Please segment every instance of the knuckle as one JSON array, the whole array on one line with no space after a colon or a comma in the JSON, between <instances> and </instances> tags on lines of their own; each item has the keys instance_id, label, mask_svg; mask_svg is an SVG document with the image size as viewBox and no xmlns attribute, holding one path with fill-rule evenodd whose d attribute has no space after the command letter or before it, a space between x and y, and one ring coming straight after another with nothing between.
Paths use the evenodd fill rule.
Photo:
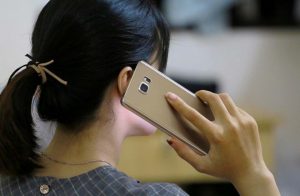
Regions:
<instances>
[{"instance_id":1,"label":"knuckle","mask_svg":"<svg viewBox=\"0 0 300 196\"><path fill-rule=\"evenodd\" d=\"M205 95L209 92L205 90L200 90L195 93L197 95Z\"/></svg>"},{"instance_id":2,"label":"knuckle","mask_svg":"<svg viewBox=\"0 0 300 196\"><path fill-rule=\"evenodd\" d=\"M208 95L207 93L207 98L208 102L214 103L218 102L219 98L220 99L219 95L213 93L209 93Z\"/></svg>"},{"instance_id":3,"label":"knuckle","mask_svg":"<svg viewBox=\"0 0 300 196\"><path fill-rule=\"evenodd\" d=\"M227 129L231 131L232 132L237 133L240 129L239 125L237 125L239 124L232 121L231 121L227 123Z\"/></svg>"},{"instance_id":4,"label":"knuckle","mask_svg":"<svg viewBox=\"0 0 300 196\"><path fill-rule=\"evenodd\" d=\"M215 99L219 96L216 94L211 92L207 92L207 97L213 99Z\"/></svg>"},{"instance_id":5,"label":"knuckle","mask_svg":"<svg viewBox=\"0 0 300 196\"><path fill-rule=\"evenodd\" d=\"M220 132L216 132L212 135L211 140L216 144L220 144L225 142L225 140L224 135Z\"/></svg>"},{"instance_id":6,"label":"knuckle","mask_svg":"<svg viewBox=\"0 0 300 196\"><path fill-rule=\"evenodd\" d=\"M215 94L211 92L206 90L201 90L196 93L199 94L206 96L206 97L212 95L210 94Z\"/></svg>"},{"instance_id":7,"label":"knuckle","mask_svg":"<svg viewBox=\"0 0 300 196\"><path fill-rule=\"evenodd\" d=\"M195 95L200 96L204 93L203 91L205 90L198 90L195 94Z\"/></svg>"},{"instance_id":8,"label":"knuckle","mask_svg":"<svg viewBox=\"0 0 300 196\"><path fill-rule=\"evenodd\" d=\"M219 95L221 98L228 99L230 98L229 94L226 92L222 93L219 94Z\"/></svg>"},{"instance_id":9,"label":"knuckle","mask_svg":"<svg viewBox=\"0 0 300 196\"><path fill-rule=\"evenodd\" d=\"M251 116L250 115L249 119L251 123L257 125L257 122L255 118Z\"/></svg>"},{"instance_id":10,"label":"knuckle","mask_svg":"<svg viewBox=\"0 0 300 196\"><path fill-rule=\"evenodd\" d=\"M253 129L257 128L257 124L254 118L252 117L246 117L248 118L244 118L241 122L241 126L246 129Z\"/></svg>"},{"instance_id":11,"label":"knuckle","mask_svg":"<svg viewBox=\"0 0 300 196\"><path fill-rule=\"evenodd\" d=\"M226 101L230 101L231 99L230 95L227 93L221 93L220 95L219 93L219 98L220 96L221 100Z\"/></svg>"},{"instance_id":12,"label":"knuckle","mask_svg":"<svg viewBox=\"0 0 300 196\"><path fill-rule=\"evenodd\" d=\"M233 120L229 121L226 125L226 130L230 135L234 137L234 138L239 137L239 136L244 128L241 126L239 121L235 120Z\"/></svg>"},{"instance_id":13,"label":"knuckle","mask_svg":"<svg viewBox=\"0 0 300 196\"><path fill-rule=\"evenodd\" d=\"M254 129L258 129L258 125L256 121L253 117L250 117L247 126L248 124L249 128Z\"/></svg>"}]
</instances>

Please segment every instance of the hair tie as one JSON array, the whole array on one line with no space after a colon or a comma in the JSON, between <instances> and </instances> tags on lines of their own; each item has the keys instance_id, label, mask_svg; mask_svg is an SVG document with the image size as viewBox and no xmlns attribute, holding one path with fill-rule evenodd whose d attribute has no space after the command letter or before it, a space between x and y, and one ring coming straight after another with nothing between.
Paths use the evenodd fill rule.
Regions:
<instances>
[{"instance_id":1,"label":"hair tie","mask_svg":"<svg viewBox=\"0 0 300 196\"><path fill-rule=\"evenodd\" d=\"M27 68L29 67L35 70L42 78L42 81L43 85L46 81L47 83L47 78L46 73L59 82L64 85L67 85L67 81L64 80L59 77L48 69L47 70L46 66L53 63L54 61L55 60L51 60L47 62L43 63L39 63L38 61L34 61L32 56L31 56L28 54L24 55L32 60L26 64L20 67L15 70L11 75L9 79L9 82L16 73L17 72L22 68L26 66Z\"/></svg>"},{"instance_id":2,"label":"hair tie","mask_svg":"<svg viewBox=\"0 0 300 196\"><path fill-rule=\"evenodd\" d=\"M29 62L27 66L33 68L42 78L42 83L44 84L47 80L46 73L53 77L55 79L59 82L64 85L67 85L67 81L64 80L59 77L48 69L47 70L46 66L53 63L54 61L55 60L50 60L50 61L43 63L39 63L37 60L35 63L34 61ZM28 54L24 55L26 56L32 60L33 60L32 56L31 56ZM31 64L32 62L34 63L32 64Z\"/></svg>"}]
</instances>

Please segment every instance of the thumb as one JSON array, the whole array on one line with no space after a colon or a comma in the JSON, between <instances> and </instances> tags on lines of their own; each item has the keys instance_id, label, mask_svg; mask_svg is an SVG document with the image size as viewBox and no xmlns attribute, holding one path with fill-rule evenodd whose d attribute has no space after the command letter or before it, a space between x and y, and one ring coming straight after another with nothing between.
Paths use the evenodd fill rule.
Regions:
<instances>
[{"instance_id":1,"label":"thumb","mask_svg":"<svg viewBox=\"0 0 300 196\"><path fill-rule=\"evenodd\" d=\"M180 157L186 161L196 169L197 171L205 173L206 172L209 165L208 163L208 159L207 155L201 155L197 153L186 144L179 140L175 138L172 138L167 140L168 144L174 149L179 156Z\"/></svg>"}]
</instances>

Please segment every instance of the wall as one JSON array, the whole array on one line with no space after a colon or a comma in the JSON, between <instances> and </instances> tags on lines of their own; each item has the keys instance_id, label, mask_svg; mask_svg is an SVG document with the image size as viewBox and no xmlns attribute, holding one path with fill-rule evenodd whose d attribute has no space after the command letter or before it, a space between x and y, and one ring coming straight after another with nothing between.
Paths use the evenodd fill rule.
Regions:
<instances>
[{"instance_id":1,"label":"wall","mask_svg":"<svg viewBox=\"0 0 300 196\"><path fill-rule=\"evenodd\" d=\"M33 25L35 21L36 16L41 7L47 0L33 0L29 1L17 0L10 1L4 0L0 0L0 60L0 84L6 82L9 76L16 67L26 64L29 60L25 56L26 53L30 53L30 37L32 30Z\"/></svg>"}]
</instances>

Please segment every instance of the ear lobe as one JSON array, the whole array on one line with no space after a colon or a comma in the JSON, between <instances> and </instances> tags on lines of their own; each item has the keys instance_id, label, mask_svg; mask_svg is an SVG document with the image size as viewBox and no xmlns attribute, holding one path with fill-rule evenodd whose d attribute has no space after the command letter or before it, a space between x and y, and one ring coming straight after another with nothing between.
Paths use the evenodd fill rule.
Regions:
<instances>
[{"instance_id":1,"label":"ear lobe","mask_svg":"<svg viewBox=\"0 0 300 196\"><path fill-rule=\"evenodd\" d=\"M128 66L126 67L124 67L120 72L118 76L118 91L121 97L122 96L124 95L127 88L130 80L132 76L133 72L132 68Z\"/></svg>"}]
</instances>

